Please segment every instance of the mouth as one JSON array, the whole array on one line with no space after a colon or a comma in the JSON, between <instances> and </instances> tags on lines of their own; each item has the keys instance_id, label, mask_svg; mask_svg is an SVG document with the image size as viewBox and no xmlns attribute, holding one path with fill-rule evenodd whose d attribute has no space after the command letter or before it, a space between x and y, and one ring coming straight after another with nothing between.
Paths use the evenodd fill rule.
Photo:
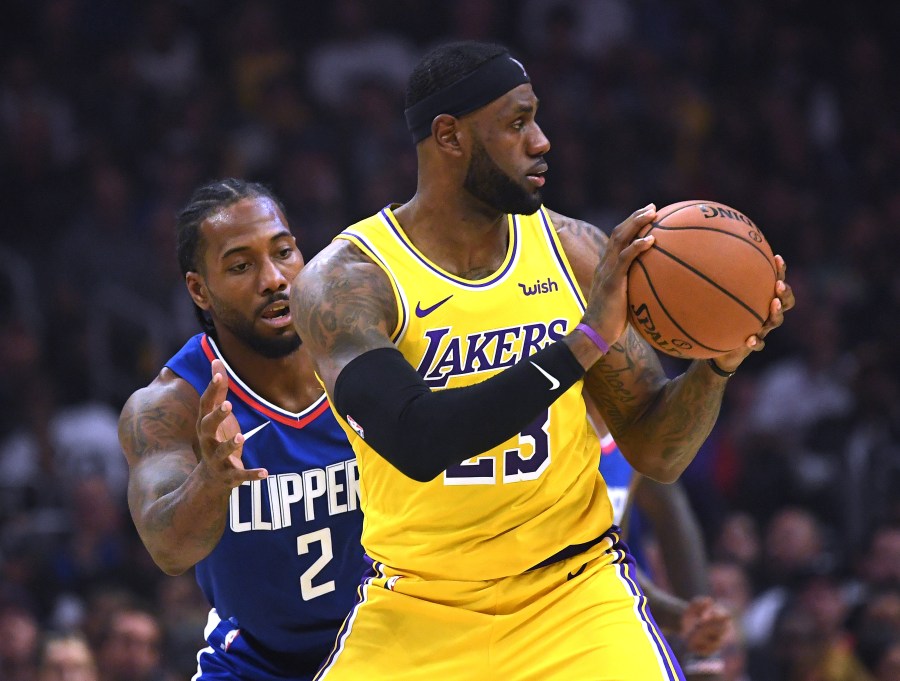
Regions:
<instances>
[{"instance_id":1,"label":"mouth","mask_svg":"<svg viewBox=\"0 0 900 681\"><path fill-rule=\"evenodd\" d=\"M529 182L533 185L539 188L544 186L546 179L544 175L547 171L548 167L546 163L541 163L533 168L526 176Z\"/></svg>"},{"instance_id":2,"label":"mouth","mask_svg":"<svg viewBox=\"0 0 900 681\"><path fill-rule=\"evenodd\" d=\"M278 328L286 326L290 324L292 320L288 301L284 300L280 300L270 304L264 308L260 314L261 319L267 324L273 327Z\"/></svg>"}]
</instances>

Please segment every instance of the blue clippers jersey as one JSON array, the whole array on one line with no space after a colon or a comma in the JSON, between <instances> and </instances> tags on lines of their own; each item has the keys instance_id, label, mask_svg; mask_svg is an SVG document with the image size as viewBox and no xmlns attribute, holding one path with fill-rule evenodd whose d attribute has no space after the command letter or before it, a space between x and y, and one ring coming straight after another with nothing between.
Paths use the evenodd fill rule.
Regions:
<instances>
[{"instance_id":1,"label":"blue clippers jersey","mask_svg":"<svg viewBox=\"0 0 900 681\"><path fill-rule=\"evenodd\" d=\"M355 458L345 435L335 419L324 396L300 414L290 413L263 400L245 385L226 364L230 385L228 398L246 439L242 452L245 468L265 467L269 473L267 480L246 482L232 491L227 525L218 546L196 566L197 579L208 600L222 619L235 618L240 629L268 649L309 659L314 669L330 652L338 628L351 609L364 567L360 538L362 515L358 508L358 476ZM222 357L212 340L203 333L193 337L166 365L202 394L211 380L211 360Z\"/></svg>"},{"instance_id":2,"label":"blue clippers jersey","mask_svg":"<svg viewBox=\"0 0 900 681\"><path fill-rule=\"evenodd\" d=\"M607 434L601 440L600 471L606 483L609 496L613 509L614 523L620 527L624 524L627 529L625 539L630 551L636 562L645 572L649 572L642 546L642 515L633 503L630 508L627 523L623 517L632 489L632 484L636 473L621 452L611 435Z\"/></svg>"}]
</instances>

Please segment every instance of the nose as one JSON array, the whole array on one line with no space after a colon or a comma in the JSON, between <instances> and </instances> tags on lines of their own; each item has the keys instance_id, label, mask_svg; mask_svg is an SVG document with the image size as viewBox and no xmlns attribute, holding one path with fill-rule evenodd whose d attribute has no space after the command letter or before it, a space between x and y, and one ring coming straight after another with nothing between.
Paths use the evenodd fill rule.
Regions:
<instances>
[{"instance_id":1,"label":"nose","mask_svg":"<svg viewBox=\"0 0 900 681\"><path fill-rule=\"evenodd\" d=\"M529 150L532 156L541 156L549 152L551 146L549 140L542 130L539 125L535 122L533 126L533 130L532 134L529 138Z\"/></svg>"},{"instance_id":2,"label":"nose","mask_svg":"<svg viewBox=\"0 0 900 681\"><path fill-rule=\"evenodd\" d=\"M284 271L271 258L266 258L260 268L260 279L259 284L264 294L281 291L285 290L290 283Z\"/></svg>"}]
</instances>

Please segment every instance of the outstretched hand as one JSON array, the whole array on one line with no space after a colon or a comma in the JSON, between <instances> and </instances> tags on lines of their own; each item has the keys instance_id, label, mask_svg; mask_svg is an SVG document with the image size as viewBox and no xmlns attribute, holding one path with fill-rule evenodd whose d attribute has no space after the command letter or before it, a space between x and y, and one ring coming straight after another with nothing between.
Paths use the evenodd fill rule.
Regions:
<instances>
[{"instance_id":1,"label":"outstretched hand","mask_svg":"<svg viewBox=\"0 0 900 681\"><path fill-rule=\"evenodd\" d=\"M727 609L706 595L691 600L682 617L680 634L688 651L694 655L705 657L712 655L720 649L733 624L731 615Z\"/></svg>"},{"instance_id":2,"label":"outstretched hand","mask_svg":"<svg viewBox=\"0 0 900 681\"><path fill-rule=\"evenodd\" d=\"M655 238L651 234L639 239L635 238L641 229L654 220L656 216L655 204L651 204L636 211L612 231L605 250L595 270L583 321L611 345L624 333L627 323L627 271L636 257L651 247Z\"/></svg>"},{"instance_id":3,"label":"outstretched hand","mask_svg":"<svg viewBox=\"0 0 900 681\"><path fill-rule=\"evenodd\" d=\"M774 329L780 326L784 320L784 314L795 306L795 299L791 287L785 282L786 264L781 255L775 255L776 271L775 295L770 304L769 315L761 330L755 334L748 337L742 346L725 354L718 356L713 360L723 370L729 372L734 371L751 352L758 352L765 347L765 338Z\"/></svg>"},{"instance_id":4,"label":"outstretched hand","mask_svg":"<svg viewBox=\"0 0 900 681\"><path fill-rule=\"evenodd\" d=\"M205 469L208 480L230 489L238 486L244 482L266 478L269 473L263 468L245 470L242 459L242 451L244 438L237 420L232 411L232 404L226 399L228 391L228 380L224 365L220 360L216 359L212 361L212 379L200 399L200 408L197 425L197 432L201 453L199 465Z\"/></svg>"}]
</instances>

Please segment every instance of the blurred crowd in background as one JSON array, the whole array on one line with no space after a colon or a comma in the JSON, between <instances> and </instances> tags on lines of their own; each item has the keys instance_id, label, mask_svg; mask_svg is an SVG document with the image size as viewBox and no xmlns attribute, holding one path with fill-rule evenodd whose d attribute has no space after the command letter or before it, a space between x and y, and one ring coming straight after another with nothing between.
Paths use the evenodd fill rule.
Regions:
<instances>
[{"instance_id":1,"label":"blurred crowd in background","mask_svg":"<svg viewBox=\"0 0 900 681\"><path fill-rule=\"evenodd\" d=\"M541 102L538 121L552 142L545 204L609 230L637 207L695 198L715 199L748 213L787 262L798 305L783 325L731 380L717 428L683 479L705 532L714 594L733 609L739 626L724 651L729 681L895 681L900 679L900 303L900 99L896 95L900 58L899 3L820 3L801 0L452 0L309 0L5 0L0 33L0 677L6 681L60 680L59 668L82 666L85 681L164 681L191 678L208 608L190 574L168 578L154 566L135 533L125 504L126 466L115 435L118 412L129 393L153 379L162 364L197 328L174 254L174 216L196 185L227 175L267 183L280 197L307 261L343 227L394 201L406 201L415 190L415 154L402 117L405 80L417 58L438 41L469 38L504 42L527 67Z\"/></svg>"}]
</instances>

